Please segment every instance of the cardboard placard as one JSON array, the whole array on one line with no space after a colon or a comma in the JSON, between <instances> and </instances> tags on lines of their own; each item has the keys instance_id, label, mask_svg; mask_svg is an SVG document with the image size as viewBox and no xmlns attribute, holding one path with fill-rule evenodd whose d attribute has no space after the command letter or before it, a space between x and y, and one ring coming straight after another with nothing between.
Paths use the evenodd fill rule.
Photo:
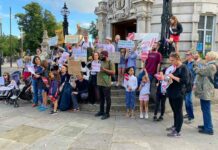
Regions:
<instances>
[{"instance_id":1,"label":"cardboard placard","mask_svg":"<svg viewBox=\"0 0 218 150\"><path fill-rule=\"evenodd\" d=\"M80 74L81 70L81 62L77 61L76 62L73 58L69 58L68 61L68 73L71 75L75 76L79 74Z\"/></svg>"},{"instance_id":2,"label":"cardboard placard","mask_svg":"<svg viewBox=\"0 0 218 150\"><path fill-rule=\"evenodd\" d=\"M65 35L65 43L67 43L74 44L79 43L80 39L81 39L81 35Z\"/></svg>"},{"instance_id":3,"label":"cardboard placard","mask_svg":"<svg viewBox=\"0 0 218 150\"><path fill-rule=\"evenodd\" d=\"M120 63L120 52L112 52L114 53L109 53L109 61L110 59L112 63Z\"/></svg>"},{"instance_id":4,"label":"cardboard placard","mask_svg":"<svg viewBox=\"0 0 218 150\"><path fill-rule=\"evenodd\" d=\"M54 36L56 37L49 38L48 44L49 42L49 46L56 46L58 43L58 36Z\"/></svg>"},{"instance_id":5,"label":"cardboard placard","mask_svg":"<svg viewBox=\"0 0 218 150\"><path fill-rule=\"evenodd\" d=\"M55 30L55 33L58 38L58 45L65 43L64 42L64 38L63 29L57 29L59 30Z\"/></svg>"},{"instance_id":6,"label":"cardboard placard","mask_svg":"<svg viewBox=\"0 0 218 150\"><path fill-rule=\"evenodd\" d=\"M132 41L120 40L118 43L118 48L126 48L131 49L135 47L135 45L134 41Z\"/></svg>"}]
</instances>

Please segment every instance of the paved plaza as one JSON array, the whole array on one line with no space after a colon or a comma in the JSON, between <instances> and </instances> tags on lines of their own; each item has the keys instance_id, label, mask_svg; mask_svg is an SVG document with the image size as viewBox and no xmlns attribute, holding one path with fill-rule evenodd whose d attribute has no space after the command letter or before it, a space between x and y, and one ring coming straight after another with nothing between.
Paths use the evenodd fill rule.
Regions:
<instances>
[{"instance_id":1,"label":"paved plaza","mask_svg":"<svg viewBox=\"0 0 218 150\"><path fill-rule=\"evenodd\" d=\"M163 122L152 122L152 113L149 120L139 119L137 114L135 119L126 118L124 114L120 112L115 112L111 113L111 118L103 121L98 118L94 117L94 112L87 112L81 111L76 113L72 112L60 112L55 115L50 115L49 111L39 112L36 108L32 108L30 103L24 101L19 108L15 108L11 105L6 105L2 100L0 103L0 150L217 150L218 144L218 134L216 134L218 127L218 105L213 105L213 120L215 132L213 136L198 134L196 126L202 123L202 118L200 108L195 108L196 116L195 120L191 125L184 124L182 131L182 136L178 138L171 138L166 136L165 128L170 126L172 122L172 114L170 113L166 114Z\"/></svg>"}]
</instances>

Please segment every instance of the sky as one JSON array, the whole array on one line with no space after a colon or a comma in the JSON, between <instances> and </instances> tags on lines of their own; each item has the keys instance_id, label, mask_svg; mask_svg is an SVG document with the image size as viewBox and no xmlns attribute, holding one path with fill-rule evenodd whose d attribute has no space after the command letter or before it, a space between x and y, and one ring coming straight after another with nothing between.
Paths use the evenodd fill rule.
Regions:
<instances>
[{"instance_id":1,"label":"sky","mask_svg":"<svg viewBox=\"0 0 218 150\"><path fill-rule=\"evenodd\" d=\"M10 33L10 6L12 10L12 35L18 36L19 37L20 36L20 32L18 28L17 21L14 17L16 13L23 13L25 12L23 8L25 5L31 2L38 2L43 8L48 10L52 12L58 22L59 22L63 21L63 17L61 14L61 10L64 5L65 1L70 12L70 15L68 16L69 28L69 33L71 34L75 34L76 32L76 24L79 24L78 23L83 27L87 27L90 23L91 21L95 21L97 17L94 13L94 10L100 0L0 0L0 20L2 23L2 32L7 35L11 34Z\"/></svg>"}]
</instances>

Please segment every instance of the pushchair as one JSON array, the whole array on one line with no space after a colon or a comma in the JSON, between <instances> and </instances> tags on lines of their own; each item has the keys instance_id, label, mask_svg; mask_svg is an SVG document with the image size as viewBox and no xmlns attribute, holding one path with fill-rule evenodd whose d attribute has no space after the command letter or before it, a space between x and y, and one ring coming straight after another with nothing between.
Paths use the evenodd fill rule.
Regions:
<instances>
[{"instance_id":1,"label":"pushchair","mask_svg":"<svg viewBox=\"0 0 218 150\"><path fill-rule=\"evenodd\" d=\"M13 95L14 91L18 89L20 83L20 79L21 73L18 71L15 72L11 74L11 78L12 80L10 84L6 86L1 86L0 89L0 100L5 100L6 103L9 103L10 97Z\"/></svg>"},{"instance_id":2,"label":"pushchair","mask_svg":"<svg viewBox=\"0 0 218 150\"><path fill-rule=\"evenodd\" d=\"M24 86L21 88L15 91L14 90L14 95L10 97L10 101L13 105L14 103L14 107L19 107L19 105L18 101L20 100L31 101L33 97L33 94L31 88L31 77L27 78L29 79L24 80Z\"/></svg>"}]
</instances>

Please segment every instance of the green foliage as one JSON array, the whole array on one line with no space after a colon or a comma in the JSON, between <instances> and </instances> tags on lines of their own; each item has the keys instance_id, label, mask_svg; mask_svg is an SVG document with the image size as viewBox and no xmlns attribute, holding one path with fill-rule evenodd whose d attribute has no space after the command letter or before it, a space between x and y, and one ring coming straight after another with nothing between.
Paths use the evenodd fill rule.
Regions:
<instances>
[{"instance_id":1,"label":"green foliage","mask_svg":"<svg viewBox=\"0 0 218 150\"><path fill-rule=\"evenodd\" d=\"M96 25L94 21L92 21L90 26L89 29L89 34L91 34L93 39L95 39L98 35L98 31L96 27Z\"/></svg>"},{"instance_id":2,"label":"green foliage","mask_svg":"<svg viewBox=\"0 0 218 150\"><path fill-rule=\"evenodd\" d=\"M20 44L18 43L20 43L18 38L15 36L11 36L11 49L10 46L10 36L2 35L4 36L0 36L0 51L3 51L3 56L8 56L12 55L15 56L19 51Z\"/></svg>"},{"instance_id":3,"label":"green foliage","mask_svg":"<svg viewBox=\"0 0 218 150\"><path fill-rule=\"evenodd\" d=\"M50 11L46 10L43 11L43 8L38 4L40 3L32 2L23 7L23 8L25 11L25 13L19 13L14 16L17 18L19 27L20 29L22 26L24 33L25 37L24 38L24 49L29 49L32 51L36 51L34 50L38 47L40 47L40 43L42 42L43 31L46 30L48 31L48 36L54 36L55 34L55 30L57 26L56 20L55 18Z\"/></svg>"}]
</instances>

